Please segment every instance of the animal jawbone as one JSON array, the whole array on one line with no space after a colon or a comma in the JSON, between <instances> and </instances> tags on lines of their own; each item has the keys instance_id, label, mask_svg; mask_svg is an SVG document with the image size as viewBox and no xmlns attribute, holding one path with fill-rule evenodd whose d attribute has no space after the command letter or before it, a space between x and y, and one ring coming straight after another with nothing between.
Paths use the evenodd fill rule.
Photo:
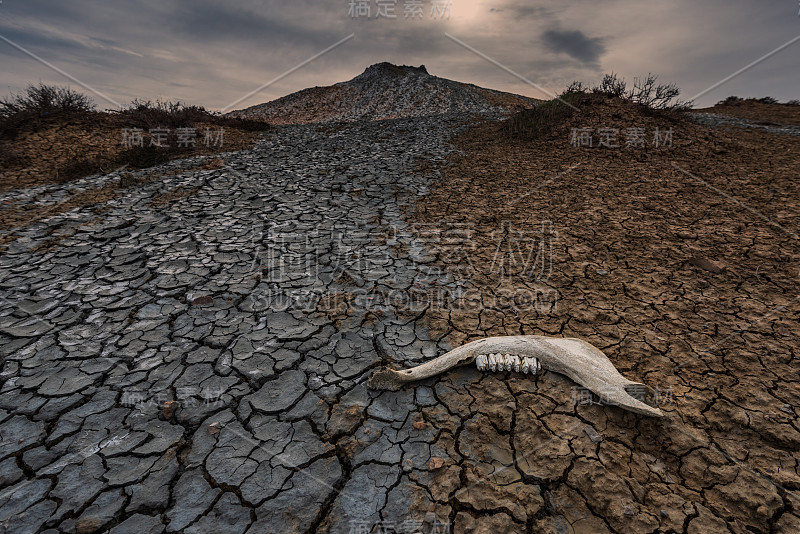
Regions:
<instances>
[{"instance_id":1,"label":"animal jawbone","mask_svg":"<svg viewBox=\"0 0 800 534\"><path fill-rule=\"evenodd\" d=\"M629 380L622 376L604 353L589 343L575 338L556 338L530 335L526 336L509 336L485 338L468 343L416 367L397 371L386 368L375 370L367 384L369 388L381 390L397 390L407 383L436 376L453 368L474 363L482 371L513 371L534 374L542 369L562 374L596 394L607 404L615 405L638 414L655 417L663 417L664 413L653 404L654 391L646 385Z\"/></svg>"}]
</instances>

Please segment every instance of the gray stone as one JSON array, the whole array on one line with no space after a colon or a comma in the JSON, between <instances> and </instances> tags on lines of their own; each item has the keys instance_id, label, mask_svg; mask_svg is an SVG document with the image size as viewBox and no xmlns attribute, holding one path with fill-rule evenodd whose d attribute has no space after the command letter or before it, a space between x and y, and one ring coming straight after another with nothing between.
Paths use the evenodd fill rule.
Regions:
<instances>
[{"instance_id":1,"label":"gray stone","mask_svg":"<svg viewBox=\"0 0 800 534\"><path fill-rule=\"evenodd\" d=\"M305 375L302 371L285 371L275 379L266 383L255 393L244 398L246 399L257 412L266 413L275 413L283 411L287 409L295 403L303 394L305 390Z\"/></svg>"},{"instance_id":2,"label":"gray stone","mask_svg":"<svg viewBox=\"0 0 800 534\"><path fill-rule=\"evenodd\" d=\"M0 325L0 333L19 338L39 337L44 335L54 328L55 326L46 321L34 318L30 318L13 324Z\"/></svg>"},{"instance_id":3,"label":"gray stone","mask_svg":"<svg viewBox=\"0 0 800 534\"><path fill-rule=\"evenodd\" d=\"M383 422L372 420L367 420L354 435L355 441L353 449L353 455L352 464L356 466L371 462L378 462L398 465L401 462L403 451L398 444L397 431Z\"/></svg>"},{"instance_id":4,"label":"gray stone","mask_svg":"<svg viewBox=\"0 0 800 534\"><path fill-rule=\"evenodd\" d=\"M0 488L4 488L19 481L24 477L24 473L17 465L16 458L10 457L0 463Z\"/></svg>"},{"instance_id":5,"label":"gray stone","mask_svg":"<svg viewBox=\"0 0 800 534\"><path fill-rule=\"evenodd\" d=\"M330 512L331 529L335 531L345 529L354 522L362 522L373 525L380 521L379 511L385 506L387 499L387 491L398 481L399 471L398 466L389 466L377 464L370 464L355 469L335 500Z\"/></svg>"},{"instance_id":6,"label":"gray stone","mask_svg":"<svg viewBox=\"0 0 800 534\"><path fill-rule=\"evenodd\" d=\"M267 531L276 534L290 534L307 531L319 515L325 502L334 494L342 476L342 472L337 457L319 459L306 469L296 472L288 483L288 488L257 508L256 513L257 520L247 532L251 534L256 534Z\"/></svg>"},{"instance_id":7,"label":"gray stone","mask_svg":"<svg viewBox=\"0 0 800 534\"><path fill-rule=\"evenodd\" d=\"M597 443L603 441L603 437L592 427L587 425L584 427L584 431L589 438L592 442Z\"/></svg>"},{"instance_id":8,"label":"gray stone","mask_svg":"<svg viewBox=\"0 0 800 534\"><path fill-rule=\"evenodd\" d=\"M36 420L49 421L54 419L59 415L81 403L86 398L78 392L70 396L54 398L48 400L44 406L34 415L33 419Z\"/></svg>"},{"instance_id":9,"label":"gray stone","mask_svg":"<svg viewBox=\"0 0 800 534\"><path fill-rule=\"evenodd\" d=\"M74 464L66 466L58 477L58 481L54 489L50 492L50 496L60 500L57 516L61 516L79 510L100 493L105 485L102 477L105 470L101 458L94 454L86 458L82 464L78 465Z\"/></svg>"},{"instance_id":10,"label":"gray stone","mask_svg":"<svg viewBox=\"0 0 800 534\"><path fill-rule=\"evenodd\" d=\"M158 459L151 469L149 475L140 483L128 486L124 489L131 498L126 509L127 513L143 510L166 509L169 503L170 495L170 484L177 474L179 467L175 451L170 449L163 457Z\"/></svg>"},{"instance_id":11,"label":"gray stone","mask_svg":"<svg viewBox=\"0 0 800 534\"><path fill-rule=\"evenodd\" d=\"M53 513L57 507L56 503L50 500L43 500L26 509L22 512L11 517L3 522L4 534L27 534L40 528L51 518ZM0 515L2 511L0 508Z\"/></svg>"},{"instance_id":12,"label":"gray stone","mask_svg":"<svg viewBox=\"0 0 800 534\"><path fill-rule=\"evenodd\" d=\"M267 327L277 336L279 340L306 339L320 328L310 323L297 319L287 312L278 312L267 315Z\"/></svg>"},{"instance_id":13,"label":"gray stone","mask_svg":"<svg viewBox=\"0 0 800 534\"><path fill-rule=\"evenodd\" d=\"M38 502L42 500L53 484L49 479L36 479L32 481L22 481L0 493L0 525L4 524L15 517L19 516L28 509ZM29 524L29 530L36 530L36 526ZM47 501L54 504L53 501Z\"/></svg>"},{"instance_id":14,"label":"gray stone","mask_svg":"<svg viewBox=\"0 0 800 534\"><path fill-rule=\"evenodd\" d=\"M141 458L133 456L108 458L106 462L108 470L104 477L111 486L122 486L142 480L156 461L157 457L153 456Z\"/></svg>"},{"instance_id":15,"label":"gray stone","mask_svg":"<svg viewBox=\"0 0 800 534\"><path fill-rule=\"evenodd\" d=\"M241 505L238 499L233 493L227 492L222 495L210 512L184 531L187 534L215 534L221 532L228 534L242 534L247 528L251 521L250 516L250 510Z\"/></svg>"},{"instance_id":16,"label":"gray stone","mask_svg":"<svg viewBox=\"0 0 800 534\"><path fill-rule=\"evenodd\" d=\"M221 492L218 488L211 488L203 477L200 470L195 469L182 474L173 491L175 505L165 514L170 521L167 527L167 532L176 532L185 528L208 510Z\"/></svg>"},{"instance_id":17,"label":"gray stone","mask_svg":"<svg viewBox=\"0 0 800 534\"><path fill-rule=\"evenodd\" d=\"M222 428L235 419L235 417L230 411L223 411L205 420L204 420L191 438L189 454L186 459L186 467L191 469L202 465L207 457L217 444L218 438Z\"/></svg>"},{"instance_id":18,"label":"gray stone","mask_svg":"<svg viewBox=\"0 0 800 534\"><path fill-rule=\"evenodd\" d=\"M263 462L257 465L256 471L243 482L240 488L244 499L252 505L257 506L266 500L275 496L283 487L285 483L292 474L293 470L279 465L274 467L268 462Z\"/></svg>"},{"instance_id":19,"label":"gray stone","mask_svg":"<svg viewBox=\"0 0 800 534\"><path fill-rule=\"evenodd\" d=\"M75 522L76 532L93 532L99 530L113 520L116 514L120 512L125 504L125 500L123 492L119 489L111 489L99 495L94 501L80 516Z\"/></svg>"},{"instance_id":20,"label":"gray stone","mask_svg":"<svg viewBox=\"0 0 800 534\"><path fill-rule=\"evenodd\" d=\"M161 517L135 514L117 526L110 530L110 534L162 534L165 530L165 526L161 523Z\"/></svg>"},{"instance_id":21,"label":"gray stone","mask_svg":"<svg viewBox=\"0 0 800 534\"><path fill-rule=\"evenodd\" d=\"M403 390L395 392L386 391L377 396L370 405L367 411L368 415L377 419L390 422L395 421L401 422L406 420L410 410L414 408L414 392L413 388L407 388Z\"/></svg>"},{"instance_id":22,"label":"gray stone","mask_svg":"<svg viewBox=\"0 0 800 534\"><path fill-rule=\"evenodd\" d=\"M9 455L20 451L41 440L44 436L44 424L41 422L33 422L23 416L16 416L0 424L0 458L4 458Z\"/></svg>"},{"instance_id":23,"label":"gray stone","mask_svg":"<svg viewBox=\"0 0 800 534\"><path fill-rule=\"evenodd\" d=\"M250 455L255 451L260 452L257 441L237 422L232 422L221 428L216 446L209 455L206 461L206 467L210 476L218 483L233 486L238 486L257 469L259 461Z\"/></svg>"},{"instance_id":24,"label":"gray stone","mask_svg":"<svg viewBox=\"0 0 800 534\"><path fill-rule=\"evenodd\" d=\"M146 422L141 428L145 429L149 437L147 441L132 451L136 454L145 455L156 453L162 453L179 442L183 436L185 429L178 425L174 425L166 421L155 420Z\"/></svg>"}]
</instances>

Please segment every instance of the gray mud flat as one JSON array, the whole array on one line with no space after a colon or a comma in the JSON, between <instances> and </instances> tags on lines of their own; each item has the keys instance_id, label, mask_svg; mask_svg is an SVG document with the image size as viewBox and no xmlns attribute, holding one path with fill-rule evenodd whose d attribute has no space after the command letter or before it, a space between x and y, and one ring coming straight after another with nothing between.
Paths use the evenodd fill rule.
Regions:
<instances>
[{"instance_id":1,"label":"gray mud flat","mask_svg":"<svg viewBox=\"0 0 800 534\"><path fill-rule=\"evenodd\" d=\"M135 188L104 206L72 210L19 230L0 258L0 350L2 354L0 409L0 523L2 532L285 532L343 532L384 521L411 524L426 518L410 516L412 477L423 487L431 456L447 456L433 443L439 429L415 430L414 410L439 403L430 387L422 385L394 393L368 392L363 383L372 369L385 362L375 349L374 335L411 365L450 348L430 339L420 321L425 309L407 301L410 313L398 318L395 301L432 282L452 287L454 282L426 267L431 259L408 231L401 211L427 190L430 177L416 171L415 157L441 162L453 148L445 142L466 120L465 115L365 123L322 129L312 126L279 127L253 150L226 155L223 169L181 172ZM0 199L57 203L69 189L116 179L111 176L6 193ZM166 193L174 199L164 205L153 201ZM181 168L174 161L163 170Z\"/></svg>"}]
</instances>

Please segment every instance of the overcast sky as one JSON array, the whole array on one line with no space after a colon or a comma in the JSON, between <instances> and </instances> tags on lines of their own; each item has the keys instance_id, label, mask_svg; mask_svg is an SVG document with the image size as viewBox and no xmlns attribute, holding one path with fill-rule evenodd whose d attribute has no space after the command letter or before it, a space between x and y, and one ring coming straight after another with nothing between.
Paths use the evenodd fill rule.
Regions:
<instances>
[{"instance_id":1,"label":"overcast sky","mask_svg":"<svg viewBox=\"0 0 800 534\"><path fill-rule=\"evenodd\" d=\"M312 86L327 85L354 77L371 64L383 61L426 67L430 74L539 98L546 97L542 92L447 37L446 33L550 92L558 92L575 79L595 83L606 72L614 71L629 80L653 71L663 82L676 82L689 99L800 35L799 0L493 0L369 0L104 0L2 0L0 7L0 52L2 93L17 91L29 83L78 84L42 63L46 62L122 105L135 98L181 100L219 110L354 33L354 37L233 107L237 109L260 103ZM699 106L711 105L727 96L773 96L781 100L800 99L800 39L698 99ZM115 107L98 96L92 96L101 108ZM422 15L404 17L421 3ZM393 19L390 10L379 7L381 3L395 6Z\"/></svg>"}]
</instances>

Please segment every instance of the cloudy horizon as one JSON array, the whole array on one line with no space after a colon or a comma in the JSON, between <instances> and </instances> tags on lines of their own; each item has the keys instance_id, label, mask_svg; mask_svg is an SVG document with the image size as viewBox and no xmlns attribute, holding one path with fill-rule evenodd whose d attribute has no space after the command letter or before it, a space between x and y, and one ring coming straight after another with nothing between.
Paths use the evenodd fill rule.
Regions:
<instances>
[{"instance_id":1,"label":"cloudy horizon","mask_svg":"<svg viewBox=\"0 0 800 534\"><path fill-rule=\"evenodd\" d=\"M206 0L160 3L153 0L135 0L118 4L79 0L68 3L38 0L4 0L0 5L0 53L4 67L3 93L17 92L33 82L80 87L72 78L121 104L138 99L179 100L217 110L225 108L290 70L296 70L233 106L238 109L265 102L308 87L328 85L355 77L371 64L384 61L417 66L423 63L432 75L538 98L563 90L573 79L595 84L605 73L613 71L629 81L652 72L663 82L677 83L688 100L780 47L785 47L697 99L696 106L705 108L730 95L800 100L797 60L800 43L800 19L796 0L781 0L766 5L753 0L692 2L681 0L659 3L622 0L525 3L520 0L472 1L403 0L270 1L244 0L225 4ZM96 95L91 95L101 109L115 107ZM299 68L295 68L336 43L341 44Z\"/></svg>"}]
</instances>

